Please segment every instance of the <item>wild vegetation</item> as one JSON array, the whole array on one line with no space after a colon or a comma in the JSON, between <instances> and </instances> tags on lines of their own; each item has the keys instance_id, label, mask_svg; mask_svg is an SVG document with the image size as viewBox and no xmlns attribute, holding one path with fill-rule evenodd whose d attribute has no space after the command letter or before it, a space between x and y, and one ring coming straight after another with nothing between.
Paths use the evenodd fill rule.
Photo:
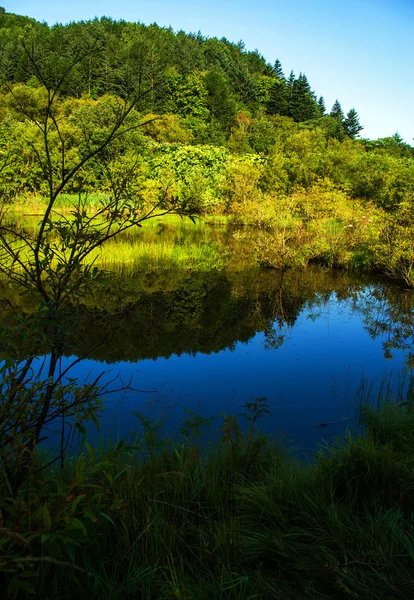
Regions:
<instances>
[{"instance_id":1,"label":"wild vegetation","mask_svg":"<svg viewBox=\"0 0 414 600\"><path fill-rule=\"evenodd\" d=\"M134 443L101 450L85 445L76 457L67 455L75 432L84 433L86 420L95 420L108 389L99 376L89 384L71 379L69 367L61 371L61 359L71 351L85 292L105 285L97 264L111 264L111 252L129 263L128 236L148 221L171 213L194 220L196 215L227 221L236 242L249 248L248 260L283 271L315 262L348 269L381 271L411 287L414 283L414 149L397 136L374 141L357 139L362 128L354 108L345 116L338 100L327 115L323 98L316 99L304 74L285 76L279 61L270 66L258 52L245 52L243 45L162 28L106 19L50 27L0 9L0 266L7 315L0 327L0 579L9 597L70 598L234 598L384 598L408 599L413 596L412 463L414 438L411 387L391 405L381 403L377 411L364 404L360 411L364 432L321 452L313 464L298 463L275 443L258 435L257 420L269 411L265 397L246 404L241 416L226 416L213 443L201 447L200 437L210 421L190 411L181 428L182 442L173 444L161 432L161 422L137 413L141 429ZM175 241L167 252L190 268L221 269L227 259L210 244L177 250ZM165 256L142 244L140 252L144 259L152 254L152 272L165 265ZM51 426L60 432L58 447L42 448ZM107 339L85 350L74 363L96 351ZM132 383L116 380L110 386L125 391ZM247 434L241 432L240 417L251 423ZM32 309L22 311L22 297Z\"/></svg>"},{"instance_id":2,"label":"wild vegetation","mask_svg":"<svg viewBox=\"0 0 414 600\"><path fill-rule=\"evenodd\" d=\"M366 433L349 437L332 448L322 448L314 463L304 464L289 457L279 444L257 435L258 418L268 409L264 398L245 406L244 418L249 418L250 430L242 435L240 417L227 416L219 427L219 440L200 450L199 437L210 424L201 414L190 413L181 427L182 442L169 442L162 432L162 422L137 415L141 425L135 445L120 444L109 450L88 447L62 470L50 468L29 480L17 496L2 503L8 513L7 526L1 529L3 585L11 598L31 594L41 598L70 598L151 599L196 598L316 600L354 598L388 600L393 597L408 600L413 596L413 518L412 501L413 421L412 395L376 409L362 404L360 417ZM49 458L39 453L37 467Z\"/></svg>"},{"instance_id":3,"label":"wild vegetation","mask_svg":"<svg viewBox=\"0 0 414 600\"><path fill-rule=\"evenodd\" d=\"M312 261L350 269L379 271L413 287L414 150L397 135L375 141L358 139L362 128L354 108L345 116L338 100L327 114L323 99L315 96L305 75L285 77L279 60L270 66L258 52L245 52L243 45L138 23L115 22L107 18L50 27L3 11L0 15L1 86L0 91L0 191L3 205L27 204L35 214L43 212L49 187L44 165L38 160L44 137L36 125L48 102L47 89L54 89L65 69L69 69L53 100L53 118L60 128L55 132L52 120L48 140L51 165L67 173L109 135L114 117L131 98L136 98L125 122L125 131L98 156L82 164L61 192L82 196L86 209L94 213L112 190L115 181L128 180L129 190L143 211L161 197L175 200L195 214L224 216L256 249L256 261L278 268L304 266ZM19 43L24 31L31 46Z\"/></svg>"}]
</instances>

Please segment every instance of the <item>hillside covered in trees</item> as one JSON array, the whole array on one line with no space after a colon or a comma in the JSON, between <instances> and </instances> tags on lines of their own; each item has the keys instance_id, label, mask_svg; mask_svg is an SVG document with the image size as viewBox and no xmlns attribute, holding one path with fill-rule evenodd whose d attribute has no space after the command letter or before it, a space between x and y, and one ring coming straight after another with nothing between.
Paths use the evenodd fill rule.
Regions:
<instances>
[{"instance_id":1,"label":"hillside covered in trees","mask_svg":"<svg viewBox=\"0 0 414 600\"><path fill-rule=\"evenodd\" d=\"M25 83L32 87L39 85L39 74L18 41L30 31L31 39L31 50L48 81L52 84L63 66L78 58L83 51L89 51L88 61L77 64L66 83L62 94L78 98L85 95L96 99L105 94L130 95L132 91L145 90L140 109L161 114L170 113L179 115L198 142L222 142L230 135L240 113L249 119L261 113L291 117L297 123L318 119L328 115L323 97L317 98L304 74L285 76L279 59L272 66L256 51L246 52L242 42L235 44L225 39L205 38L200 34L175 33L171 28L162 28L154 24L147 26L140 23L117 22L105 17L91 21L48 27L29 18L5 13L4 8L0 13L0 33L1 74L10 83ZM338 99L329 114L336 122L331 124L331 134L342 139L345 135L355 138L362 129L355 109L351 109L345 118Z\"/></svg>"},{"instance_id":2,"label":"hillside covered in trees","mask_svg":"<svg viewBox=\"0 0 414 600\"><path fill-rule=\"evenodd\" d=\"M397 134L377 140L359 139L362 127L354 107L345 115L338 99L328 113L322 96L317 98L304 73L285 75L279 59L271 66L258 51L246 51L242 44L152 25L102 19L51 26L30 19L0 10L0 191L2 204L12 204L25 198L47 196L49 183L45 172L64 179L73 167L106 139L121 112L124 116L122 135L74 173L61 191L78 194L111 194L115 180L128 181L129 193L141 199L141 207L150 206L163 197L180 201L180 206L195 213L227 215L234 225L268 231L263 243L255 237L258 261L278 267L302 266L315 259L334 266L382 271L413 286L414 270L412 221L414 214L414 149ZM47 130L48 150L45 155L43 125L49 105L51 118Z\"/></svg>"}]
</instances>

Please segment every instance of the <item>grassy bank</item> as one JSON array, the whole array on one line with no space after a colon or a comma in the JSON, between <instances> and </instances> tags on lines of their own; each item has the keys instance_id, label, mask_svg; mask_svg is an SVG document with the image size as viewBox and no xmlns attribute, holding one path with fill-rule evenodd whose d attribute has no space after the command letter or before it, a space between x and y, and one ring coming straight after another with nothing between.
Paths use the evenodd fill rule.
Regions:
<instances>
[{"instance_id":1,"label":"grassy bank","mask_svg":"<svg viewBox=\"0 0 414 600\"><path fill-rule=\"evenodd\" d=\"M228 261L228 250L226 246L227 233L222 226L227 222L226 217L211 216L192 222L177 215L172 214L148 220L143 228L136 228L116 236L101 247L90 254L86 262L95 264L105 270L112 270L124 267L132 267L148 272L161 271L167 269L194 270L202 271L222 268ZM8 219L13 228L29 236L35 236L39 221L45 210L45 199L39 196L30 196L23 202L16 202L8 208ZM71 220L71 211L78 198L73 195L61 195L56 210L63 218ZM101 194L93 194L87 198L86 208L89 214L93 214L99 207L99 203L105 200L105 196ZM54 231L50 237L52 242L58 241L57 235ZM54 219L59 220L59 215L55 215Z\"/></svg>"},{"instance_id":2,"label":"grassy bank","mask_svg":"<svg viewBox=\"0 0 414 600\"><path fill-rule=\"evenodd\" d=\"M134 448L121 445L102 453L89 447L60 473L51 468L35 473L27 487L11 500L3 479L3 527L0 531L0 564L2 584L11 597L114 599L252 599L315 600L351 598L388 600L392 598L408 600L414 596L414 428L413 395L409 393L405 402L360 407L364 434L351 436L321 450L313 463L302 463L289 456L282 446L256 434L256 429L242 436L236 418L226 417L221 425L220 441L200 455L198 437L206 422L192 413L182 427L183 442L175 445L158 436L158 423L141 418L142 431Z\"/></svg>"},{"instance_id":3,"label":"grassy bank","mask_svg":"<svg viewBox=\"0 0 414 600\"><path fill-rule=\"evenodd\" d=\"M411 213L408 208L392 214L367 202L349 199L343 192L328 185L317 185L307 191L299 190L286 197L275 198L264 194L254 187L246 191L247 184L243 182L244 186L226 214L204 215L193 223L176 215L168 215L160 219L149 219L141 229L137 228L114 238L88 256L88 261L108 270L123 266L150 271L158 271L169 268L192 270L208 270L228 267L237 270L259 264L278 269L302 268L311 263L354 271L382 273L410 288L414 287L414 231L411 225ZM17 202L9 207L9 218L15 228L27 235L34 235L46 201L39 196L30 196L22 203ZM77 197L73 195L60 195L56 212L70 219L70 211ZM86 210L92 215L106 196L97 192L87 197ZM59 242L55 229L50 235L50 242Z\"/></svg>"}]
</instances>

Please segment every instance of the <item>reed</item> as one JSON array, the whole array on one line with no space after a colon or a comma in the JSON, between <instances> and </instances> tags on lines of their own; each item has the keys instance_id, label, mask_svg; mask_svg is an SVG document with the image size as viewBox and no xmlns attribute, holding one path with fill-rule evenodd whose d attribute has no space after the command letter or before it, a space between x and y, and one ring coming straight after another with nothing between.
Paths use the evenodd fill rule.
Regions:
<instances>
[{"instance_id":1,"label":"reed","mask_svg":"<svg viewBox=\"0 0 414 600\"><path fill-rule=\"evenodd\" d=\"M157 271L171 268L205 270L218 269L224 267L225 253L212 245L187 244L183 245L168 241L131 243L127 241L119 240L107 244L104 250L95 256L91 256L90 260L96 260L96 264L104 268L108 269L121 265L125 265L152 271Z\"/></svg>"}]
</instances>

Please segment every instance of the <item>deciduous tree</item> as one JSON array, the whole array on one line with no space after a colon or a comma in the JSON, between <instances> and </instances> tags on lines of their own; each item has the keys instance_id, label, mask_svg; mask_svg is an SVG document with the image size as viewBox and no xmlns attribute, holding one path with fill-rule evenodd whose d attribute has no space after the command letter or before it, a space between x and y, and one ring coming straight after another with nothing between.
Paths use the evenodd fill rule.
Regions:
<instances>
[{"instance_id":1,"label":"deciduous tree","mask_svg":"<svg viewBox=\"0 0 414 600\"><path fill-rule=\"evenodd\" d=\"M73 380L65 384L70 367L58 371L57 367L70 342L63 332L71 330L62 323L75 316L63 308L98 277L98 270L89 258L109 240L129 229L140 226L146 220L172 212L192 215L191 202L185 199L180 204L164 190L151 208L146 208L135 178L139 155L125 155L122 160L108 161L108 153L125 136L149 122L139 119L134 110L146 91L132 89L122 100L114 98L109 109L97 114L84 123L81 151L77 158L68 158L73 130L65 125L65 115L57 112L59 94L70 79L74 69L94 53L103 51L102 47L94 44L89 48L81 48L76 56L62 62L60 73L56 65L45 71L30 42L24 41L23 49L41 84L40 90L32 90L39 97L35 104L17 89L9 87L15 110L33 128L32 149L47 186L47 204L37 229L33 235L10 223L3 205L0 217L0 270L6 278L38 299L38 311L1 338L5 359L1 367L0 400L0 460L13 494L17 491L29 473L36 447L46 437L45 428L60 421L62 431L60 451L50 460L63 462L67 445L66 428L68 424L76 425L94 414L103 392L100 375L90 384L77 385ZM108 185L109 194L97 210L91 210L81 192L71 208L70 215L60 214L55 207L60 195L67 190L85 166L97 158ZM34 357L44 352L45 344L50 349L42 368L34 368ZM33 344L29 346L24 342L29 336ZM50 55L46 65L52 65Z\"/></svg>"}]
</instances>

